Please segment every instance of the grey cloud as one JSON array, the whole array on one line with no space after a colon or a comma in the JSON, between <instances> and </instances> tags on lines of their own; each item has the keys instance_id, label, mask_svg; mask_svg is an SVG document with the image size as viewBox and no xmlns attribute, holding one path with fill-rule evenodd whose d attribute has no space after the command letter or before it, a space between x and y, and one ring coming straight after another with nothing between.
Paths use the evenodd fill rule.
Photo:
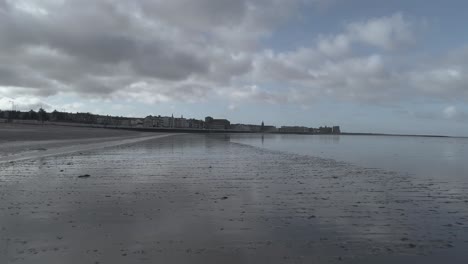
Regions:
<instances>
[{"instance_id":1,"label":"grey cloud","mask_svg":"<svg viewBox=\"0 0 468 264\"><path fill-rule=\"evenodd\" d=\"M4 67L0 67L0 79L3 85L6 86L10 86L18 84L16 83L19 76L16 75L16 71L15 70L8 67L2 66Z\"/></svg>"},{"instance_id":2,"label":"grey cloud","mask_svg":"<svg viewBox=\"0 0 468 264\"><path fill-rule=\"evenodd\" d=\"M224 52L217 52L210 55L209 61L211 61L210 66L210 73L209 75L211 80L223 84L229 83L234 77L240 78L245 75L251 72L253 68L253 59L249 56L245 54L237 54L234 56L226 56Z\"/></svg>"},{"instance_id":3,"label":"grey cloud","mask_svg":"<svg viewBox=\"0 0 468 264\"><path fill-rule=\"evenodd\" d=\"M8 7L9 7L6 1L7 0L0 0L0 12L6 12Z\"/></svg>"},{"instance_id":4,"label":"grey cloud","mask_svg":"<svg viewBox=\"0 0 468 264\"><path fill-rule=\"evenodd\" d=\"M272 34L277 24L285 21L307 1L297 0L242 0L238 1L222 0L120 1L100 0L30 1L46 10L46 14L32 14L14 7L14 1L0 1L0 86L11 86L10 91L46 96L62 92L88 97L113 98L117 97L152 102L172 100L197 101L206 96L222 96L231 100L247 99L276 103L307 103L317 98L324 97L363 102L382 102L396 100L410 100L421 97L468 100L467 78L468 68L468 52L420 66L408 60L404 68L396 66L392 56L400 47L415 41L414 27L407 17L398 13L388 16L345 24L342 31L335 34L321 35L305 47L282 52L263 50L261 39ZM372 53L354 52L356 45L372 46ZM257 89L245 88L245 84Z\"/></svg>"},{"instance_id":5,"label":"grey cloud","mask_svg":"<svg viewBox=\"0 0 468 264\"><path fill-rule=\"evenodd\" d=\"M85 95L90 94L110 94L125 89L129 84L148 79L175 82L168 87L184 90L179 82L195 77L206 82L227 85L234 77L243 75L251 69L251 58L240 53L227 45L220 48L221 41L217 31L208 29L214 27L227 29L245 25L244 21L248 17L251 29L255 31L253 16L261 20L262 15L254 16L251 9L253 3L249 1L231 1L205 0L198 2L182 0L174 1L145 1L137 2L93 1L89 0L79 1L68 0L62 3L45 1L31 2L40 5L47 11L47 15L32 14L14 7L13 2L2 1L2 11L6 14L0 18L0 64L11 71L7 78L0 79L0 85L7 86L31 87L39 92L45 87L32 80L26 81L22 75L39 76L47 81L47 96L54 92L72 92ZM119 82L121 76L129 77L133 81Z\"/></svg>"},{"instance_id":6,"label":"grey cloud","mask_svg":"<svg viewBox=\"0 0 468 264\"><path fill-rule=\"evenodd\" d=\"M53 49L58 49L69 55L102 63L113 63L130 58L134 49L136 44L132 38L124 35L125 29L119 19L122 15L118 16L109 15L110 9L102 9L103 6L96 4L100 1L87 2L89 6L96 6L96 10L92 12L78 12L78 7L72 8L68 3L75 3L80 1L68 1L62 6L51 10L49 15L41 17L35 16L19 10L12 10L9 15L3 18L3 24L0 28L3 35L9 37L0 39L6 45L13 45L17 48L21 48L25 46L47 46Z\"/></svg>"},{"instance_id":7,"label":"grey cloud","mask_svg":"<svg viewBox=\"0 0 468 264\"><path fill-rule=\"evenodd\" d=\"M192 84L188 83L190 84L183 84L179 85L175 90L174 88L175 94L172 95L182 101L203 101L203 98L207 98L206 97L213 89L214 88L201 84Z\"/></svg>"},{"instance_id":8,"label":"grey cloud","mask_svg":"<svg viewBox=\"0 0 468 264\"><path fill-rule=\"evenodd\" d=\"M288 90L290 101L294 101L302 103L321 97L329 97L342 100L370 102L382 102L399 98L405 94L404 87L400 87L403 77L392 69L381 55L373 55L361 57L356 57L344 58L335 61L329 60L315 62L313 59L310 63L294 63L297 57L293 54L289 54L281 59L276 58L275 63L270 63L266 66L261 66L264 62L256 64L258 73L257 80L263 80L267 83L271 79L275 80L284 84L289 87L294 87L294 90ZM296 66L303 64L302 69Z\"/></svg>"},{"instance_id":9,"label":"grey cloud","mask_svg":"<svg viewBox=\"0 0 468 264\"><path fill-rule=\"evenodd\" d=\"M117 98L125 96L127 99L131 99L149 103L165 102L170 100L174 100L186 102L195 102L204 101L205 98L214 92L215 86L211 83L207 83L199 80L191 79L176 83L168 81L160 81L152 79L146 79L139 82L130 84L123 89L116 92L113 97Z\"/></svg>"},{"instance_id":10,"label":"grey cloud","mask_svg":"<svg viewBox=\"0 0 468 264\"><path fill-rule=\"evenodd\" d=\"M422 95L430 97L436 100L468 100L468 47L463 47L463 48L453 51L448 55L444 57L440 57L426 60L408 73L408 80L411 86Z\"/></svg>"},{"instance_id":11,"label":"grey cloud","mask_svg":"<svg viewBox=\"0 0 468 264\"><path fill-rule=\"evenodd\" d=\"M205 31L208 27L227 26L234 26L242 22L243 19L247 12L247 1L243 0L234 1L230 0L201 0L197 1L187 0L182 0L170 1L158 0L154 1L150 0L143 0L140 7L142 12L150 18L157 18L171 25L176 25L187 29Z\"/></svg>"},{"instance_id":12,"label":"grey cloud","mask_svg":"<svg viewBox=\"0 0 468 264\"><path fill-rule=\"evenodd\" d=\"M42 96L46 96L50 95L54 93L53 89L50 88L51 84L52 84L50 80L40 75L30 72L26 69L16 68L7 67L0 65L0 84L4 86L18 86L24 88L17 91L21 94L27 93L31 93Z\"/></svg>"},{"instance_id":13,"label":"grey cloud","mask_svg":"<svg viewBox=\"0 0 468 264\"><path fill-rule=\"evenodd\" d=\"M87 75L79 79L74 83L72 85L73 90L83 94L83 96L88 97L98 97L105 98L131 84L133 79L124 77L114 76L109 77L105 76Z\"/></svg>"},{"instance_id":14,"label":"grey cloud","mask_svg":"<svg viewBox=\"0 0 468 264\"><path fill-rule=\"evenodd\" d=\"M434 111L429 111L419 110L415 111L401 110L395 111L395 113L407 116L409 116L421 119L434 120L443 120L454 121L464 123L468 120L468 113L459 110L456 106L450 105L439 111L438 112Z\"/></svg>"},{"instance_id":15,"label":"grey cloud","mask_svg":"<svg viewBox=\"0 0 468 264\"><path fill-rule=\"evenodd\" d=\"M138 52L137 56L133 60L134 69L138 72L145 76L154 77L158 77L163 79L176 80L185 79L193 74L203 74L207 73L209 68L208 61L205 61L198 57L196 53L192 53L185 51L180 51L172 49L167 46L159 47L153 43L153 45L149 44L143 47Z\"/></svg>"},{"instance_id":16,"label":"grey cloud","mask_svg":"<svg viewBox=\"0 0 468 264\"><path fill-rule=\"evenodd\" d=\"M54 42L48 44L49 46L58 48L67 54L83 59L89 60L98 63L108 63L112 64L127 60L135 55L136 44L132 40L122 36L97 34L89 35L85 37L69 34L68 36L60 35L53 37Z\"/></svg>"},{"instance_id":17,"label":"grey cloud","mask_svg":"<svg viewBox=\"0 0 468 264\"><path fill-rule=\"evenodd\" d=\"M272 60L266 60L259 63L261 64L258 66L269 75L272 76L271 81L276 80L278 81L283 80L312 80L315 78L309 74L303 69L298 68L293 65L283 64L280 62Z\"/></svg>"},{"instance_id":18,"label":"grey cloud","mask_svg":"<svg viewBox=\"0 0 468 264\"><path fill-rule=\"evenodd\" d=\"M253 86L234 86L230 87L221 93L222 95L226 95L236 102L243 102L247 100L251 100L265 102L273 104L283 103L287 103L289 99L287 95L283 93L274 92L272 91L264 90L255 85Z\"/></svg>"}]
</instances>

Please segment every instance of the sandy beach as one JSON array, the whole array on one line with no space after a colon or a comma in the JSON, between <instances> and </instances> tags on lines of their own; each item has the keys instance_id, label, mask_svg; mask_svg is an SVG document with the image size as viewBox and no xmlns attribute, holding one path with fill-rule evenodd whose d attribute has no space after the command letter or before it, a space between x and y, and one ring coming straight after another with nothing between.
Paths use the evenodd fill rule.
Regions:
<instances>
[{"instance_id":1,"label":"sandy beach","mask_svg":"<svg viewBox=\"0 0 468 264\"><path fill-rule=\"evenodd\" d=\"M437 182L419 182L397 173L380 169L364 168L328 159L267 150L230 142L229 135L157 135L115 130L72 128L31 128L36 137L26 135L33 132L11 128L0 128L1 146L10 146L8 155L3 154L4 163L0 163L0 263L257 263L440 263L447 260L451 263L465 263L467 255L464 249L468 246L468 186L441 187ZM35 156L24 156L32 146L11 148L27 140L46 150L37 150ZM80 145L88 145L80 151L40 154L45 152ZM106 141L114 143L92 147L88 144ZM24 157L15 161L5 159L22 153ZM113 144L121 140L135 140L124 144ZM0 153L8 153L3 147Z\"/></svg>"},{"instance_id":2,"label":"sandy beach","mask_svg":"<svg viewBox=\"0 0 468 264\"><path fill-rule=\"evenodd\" d=\"M65 126L43 125L0 124L0 163L17 161L77 152L119 145L135 143L144 140L167 136L170 134L164 133L150 133L138 132L127 130L109 129Z\"/></svg>"}]
</instances>

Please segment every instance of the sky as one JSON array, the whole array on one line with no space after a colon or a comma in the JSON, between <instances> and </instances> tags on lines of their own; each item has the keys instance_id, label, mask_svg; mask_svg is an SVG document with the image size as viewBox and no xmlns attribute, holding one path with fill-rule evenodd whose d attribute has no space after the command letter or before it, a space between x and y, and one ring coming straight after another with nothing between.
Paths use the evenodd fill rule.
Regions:
<instances>
[{"instance_id":1,"label":"sky","mask_svg":"<svg viewBox=\"0 0 468 264\"><path fill-rule=\"evenodd\" d=\"M35 110L42 107L48 111L88 112L124 116L171 115L202 119L206 116L229 119L233 123L242 123L276 125L296 125L312 127L338 125L346 132L376 132L468 136L468 15L468 2L461 0L250 0L141 0L137 1L115 0L0 0L0 109Z\"/></svg>"}]
</instances>

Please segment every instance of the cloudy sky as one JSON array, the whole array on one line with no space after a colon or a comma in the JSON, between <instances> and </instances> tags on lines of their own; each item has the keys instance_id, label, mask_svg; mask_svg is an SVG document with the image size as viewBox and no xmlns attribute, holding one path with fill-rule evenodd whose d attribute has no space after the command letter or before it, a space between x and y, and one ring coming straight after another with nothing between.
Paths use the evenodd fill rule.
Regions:
<instances>
[{"instance_id":1,"label":"cloudy sky","mask_svg":"<svg viewBox=\"0 0 468 264\"><path fill-rule=\"evenodd\" d=\"M468 2L453 0L231 0L0 0L0 109L11 109L12 100L21 111L42 106L48 110L79 111L127 116L168 115L203 118L207 115L229 119L233 122L259 123L263 120L268 124L317 126L338 124L346 131L468 135L468 49L467 18Z\"/></svg>"}]
</instances>

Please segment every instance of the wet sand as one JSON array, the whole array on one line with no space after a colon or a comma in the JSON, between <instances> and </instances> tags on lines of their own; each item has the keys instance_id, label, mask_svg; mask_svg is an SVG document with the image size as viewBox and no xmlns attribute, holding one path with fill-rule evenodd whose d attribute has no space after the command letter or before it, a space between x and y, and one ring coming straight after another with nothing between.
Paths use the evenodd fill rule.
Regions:
<instances>
[{"instance_id":1,"label":"wet sand","mask_svg":"<svg viewBox=\"0 0 468 264\"><path fill-rule=\"evenodd\" d=\"M99 138L123 136L133 136L142 133L127 130L109 129L82 127L61 126L51 125L36 125L18 124L0 123L0 143L9 142L37 141L48 140L69 140L80 139Z\"/></svg>"},{"instance_id":2,"label":"wet sand","mask_svg":"<svg viewBox=\"0 0 468 264\"><path fill-rule=\"evenodd\" d=\"M0 164L0 257L1 263L393 263L465 263L468 255L464 249L468 247L468 185L433 181L419 182L404 175L379 169L363 168L322 158L271 151L230 142L228 135L177 135L129 144ZM87 178L77 177L86 174L91 175Z\"/></svg>"},{"instance_id":3,"label":"wet sand","mask_svg":"<svg viewBox=\"0 0 468 264\"><path fill-rule=\"evenodd\" d=\"M47 125L0 124L0 163L17 161L63 154L83 151L92 149L108 147L118 145L135 143L144 140L167 136L170 134L164 133L148 133L114 129L91 128Z\"/></svg>"}]
</instances>

